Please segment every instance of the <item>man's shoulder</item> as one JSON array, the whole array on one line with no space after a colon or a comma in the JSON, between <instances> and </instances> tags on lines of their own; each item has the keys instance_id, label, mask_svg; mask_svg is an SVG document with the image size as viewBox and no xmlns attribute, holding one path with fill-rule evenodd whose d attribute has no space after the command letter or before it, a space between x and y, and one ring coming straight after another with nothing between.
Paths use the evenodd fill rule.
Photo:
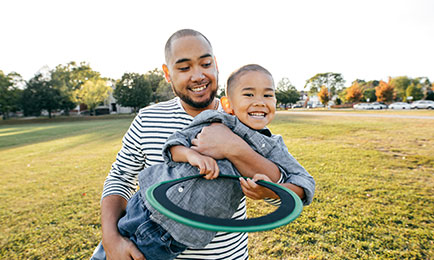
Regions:
<instances>
[{"instance_id":1,"label":"man's shoulder","mask_svg":"<svg viewBox=\"0 0 434 260\"><path fill-rule=\"evenodd\" d=\"M182 110L179 105L179 103L177 100L177 98L174 98L167 101L160 102L152 104L141 109L140 108L139 114L157 112L162 112L167 111L167 112L179 110Z\"/></svg>"}]
</instances>

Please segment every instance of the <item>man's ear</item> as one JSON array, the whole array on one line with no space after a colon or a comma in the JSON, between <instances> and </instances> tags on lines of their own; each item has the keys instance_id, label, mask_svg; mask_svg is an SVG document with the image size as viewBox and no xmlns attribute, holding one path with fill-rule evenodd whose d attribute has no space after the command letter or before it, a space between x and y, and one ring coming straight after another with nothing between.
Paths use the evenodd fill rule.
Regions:
<instances>
[{"instance_id":1,"label":"man's ear","mask_svg":"<svg viewBox=\"0 0 434 260\"><path fill-rule=\"evenodd\" d=\"M233 114L233 111L231 107L228 99L227 96L222 96L220 100L223 108L225 112L229 114Z\"/></svg>"},{"instance_id":2,"label":"man's ear","mask_svg":"<svg viewBox=\"0 0 434 260\"><path fill-rule=\"evenodd\" d=\"M214 55L214 59L216 66L217 72L219 72L217 60L215 56Z\"/></svg>"},{"instance_id":3,"label":"man's ear","mask_svg":"<svg viewBox=\"0 0 434 260\"><path fill-rule=\"evenodd\" d=\"M166 81L169 83L171 82L170 77L169 69L168 68L166 64L163 64L162 67Z\"/></svg>"}]
</instances>

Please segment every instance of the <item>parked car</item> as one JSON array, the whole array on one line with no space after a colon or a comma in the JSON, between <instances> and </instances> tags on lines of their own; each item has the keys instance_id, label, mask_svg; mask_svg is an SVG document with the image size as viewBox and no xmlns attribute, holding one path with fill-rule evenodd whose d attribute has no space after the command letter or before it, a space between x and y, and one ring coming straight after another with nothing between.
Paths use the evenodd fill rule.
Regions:
<instances>
[{"instance_id":1,"label":"parked car","mask_svg":"<svg viewBox=\"0 0 434 260\"><path fill-rule=\"evenodd\" d=\"M413 101L415 102L411 103L411 108L414 109L434 109L434 101L428 100L419 100L417 101Z\"/></svg>"},{"instance_id":2,"label":"parked car","mask_svg":"<svg viewBox=\"0 0 434 260\"><path fill-rule=\"evenodd\" d=\"M372 108L373 109L387 109L387 105L383 103L379 102L373 102L372 104L371 102Z\"/></svg>"},{"instance_id":3,"label":"parked car","mask_svg":"<svg viewBox=\"0 0 434 260\"><path fill-rule=\"evenodd\" d=\"M373 109L373 106L369 103L358 103L359 104L355 104L353 107L354 109L361 110L369 110Z\"/></svg>"},{"instance_id":4,"label":"parked car","mask_svg":"<svg viewBox=\"0 0 434 260\"><path fill-rule=\"evenodd\" d=\"M397 102L393 103L389 105L389 109L411 109L411 105L407 103L403 102Z\"/></svg>"}]
</instances>

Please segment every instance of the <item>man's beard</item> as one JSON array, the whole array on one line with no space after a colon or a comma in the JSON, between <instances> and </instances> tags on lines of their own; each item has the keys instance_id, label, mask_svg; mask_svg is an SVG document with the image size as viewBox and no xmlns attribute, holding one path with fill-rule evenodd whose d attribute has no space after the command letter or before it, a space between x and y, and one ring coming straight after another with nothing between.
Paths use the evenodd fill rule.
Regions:
<instances>
[{"instance_id":1,"label":"man's beard","mask_svg":"<svg viewBox=\"0 0 434 260\"><path fill-rule=\"evenodd\" d=\"M183 101L190 106L196 108L200 109L205 108L211 104L214 100L215 97L217 93L217 90L211 92L209 99L202 102L196 102L192 100L189 96L178 92L175 87L172 87L173 90L176 96L177 96Z\"/></svg>"}]
</instances>

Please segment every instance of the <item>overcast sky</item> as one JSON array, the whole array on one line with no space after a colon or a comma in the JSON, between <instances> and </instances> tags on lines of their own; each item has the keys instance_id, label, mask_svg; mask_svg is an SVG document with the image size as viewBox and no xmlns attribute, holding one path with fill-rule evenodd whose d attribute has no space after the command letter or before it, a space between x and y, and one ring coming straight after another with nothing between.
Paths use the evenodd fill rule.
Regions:
<instances>
[{"instance_id":1,"label":"overcast sky","mask_svg":"<svg viewBox=\"0 0 434 260\"><path fill-rule=\"evenodd\" d=\"M386 80L390 76L428 77L434 82L434 0L359 0L257 1L248 0L212 1L171 1L128 0L118 1L80 0L71 1L29 0L2 0L1 5L2 11L0 17L0 69L7 73L15 71L21 74L26 81L45 65L52 69L59 64L65 64L71 61L85 61L103 76L118 79L126 72L144 73L161 65L164 61L164 45L168 37L178 29L189 28L198 30L207 36L213 46L220 70L220 83L222 87L229 73L246 63L259 63L271 71L277 81L286 76L298 89L302 89L306 81L317 73L330 72L342 73L348 87L355 78L367 80Z\"/></svg>"}]
</instances>

